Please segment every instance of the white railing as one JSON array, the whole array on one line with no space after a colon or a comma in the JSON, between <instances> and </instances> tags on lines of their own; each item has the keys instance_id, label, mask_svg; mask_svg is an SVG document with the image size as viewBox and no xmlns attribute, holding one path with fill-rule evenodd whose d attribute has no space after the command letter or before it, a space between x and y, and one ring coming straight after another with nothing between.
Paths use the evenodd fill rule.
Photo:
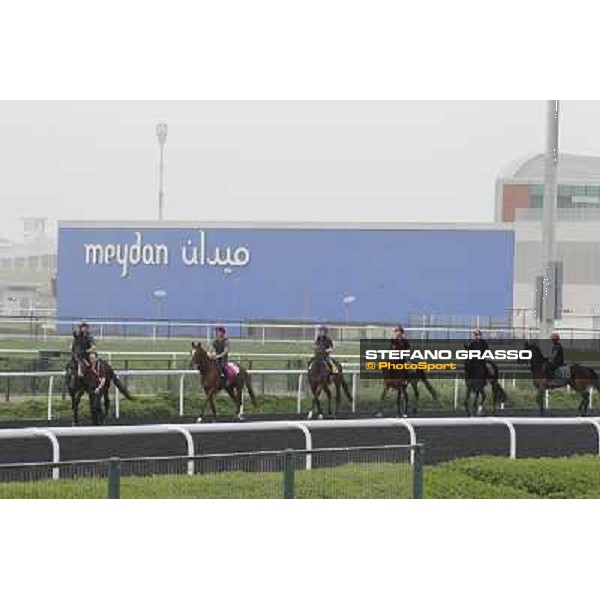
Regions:
<instances>
[{"instance_id":1,"label":"white railing","mask_svg":"<svg viewBox=\"0 0 600 600\"><path fill-rule=\"evenodd\" d=\"M171 337L197 337L211 339L215 325L223 325L230 330L237 341L250 341L256 343L290 343L310 340L319 324L314 323L224 322L211 322L203 321L195 322L172 320L131 320L133 321L96 319L91 318L87 320L99 339L118 338L167 339ZM12 318L8 317L0 319L0 326L21 326L25 329L20 334L21 338L39 337L57 339L69 334L59 334L59 330L71 329L77 323L73 320L49 317L32 317ZM349 324L331 323L329 327L335 338L342 342L357 343L360 338L376 338L388 335L393 324L385 323L359 324ZM428 324L405 326L406 331L413 334L417 338L429 336L444 339L453 335L469 337L474 324L451 325L429 321ZM530 324L495 327L487 326L479 321L480 328L487 337L537 337L538 327ZM557 329L565 339L592 338L600 338L600 331L592 327L562 326L557 322ZM271 334L272 331L287 331L296 333L285 340ZM18 332L0 336L15 338L19 336ZM40 330L25 332L26 325ZM234 332L242 332L241 337L236 337ZM252 336L247 335L248 330L252 330Z\"/></svg>"},{"instance_id":2,"label":"white railing","mask_svg":"<svg viewBox=\"0 0 600 600\"><path fill-rule=\"evenodd\" d=\"M199 377L199 372L195 370L168 369L164 370L159 369L155 370L135 370L119 371L119 377L132 376L139 377L162 376L179 376L179 415L184 417L185 387L185 376L192 376ZM65 378L65 373L60 371L34 372L0 372L0 378L35 378L48 379L47 406L47 420L51 422L53 411L54 385L56 378ZM302 411L302 398L303 400L306 370L292 369L253 369L246 371L251 375L273 376L298 375L298 384L296 394L296 410L299 415ZM356 396L359 371L346 371L345 374L351 376L351 382L353 399L352 412L356 411ZM120 393L116 388L115 393L115 418L120 419Z\"/></svg>"},{"instance_id":3,"label":"white railing","mask_svg":"<svg viewBox=\"0 0 600 600\"><path fill-rule=\"evenodd\" d=\"M64 428L0 429L0 439L25 439L45 437L50 441L52 450L52 462L60 463L60 438L79 437L109 437L113 436L169 434L178 433L184 437L187 449L187 454L190 458L187 471L189 475L194 475L194 463L192 459L196 452L193 434L229 433L255 431L300 431L303 435L305 450L313 450L312 429L394 428L408 433L411 446L419 443L418 428L481 426L505 426L508 433L508 456L512 459L516 459L518 454L518 440L517 427L522 425L531 426L574 426L589 425L595 430L598 442L598 452L600 456L600 417L548 418L518 418L472 417L468 418L409 418L363 419L335 421L284 421L270 422L158 425ZM311 455L307 452L305 460L305 469L312 469ZM60 478L59 467L53 469L53 478ZM411 464L414 460L414 454L411 450Z\"/></svg>"},{"instance_id":4,"label":"white railing","mask_svg":"<svg viewBox=\"0 0 600 600\"><path fill-rule=\"evenodd\" d=\"M127 370L119 371L119 377L129 376L136 377L167 376L179 376L179 416L185 416L185 378L189 376L199 377L198 371L191 369L150 369L146 370ZM0 372L0 378L35 378L48 379L47 404L47 420L52 421L53 411L54 389L57 378L64 378L65 373L61 371L27 372ZM302 414L302 403L305 396L306 370L298 369L251 369L247 371L250 375L274 376L289 375L298 375L298 381L296 391L296 414ZM360 370L354 370L355 364L350 365L342 363L343 368L352 367L344 373L351 377L352 413L356 412L359 388ZM446 378L440 381L453 381L453 407L455 411L459 410L461 388L465 386L462 373L458 372L454 379ZM115 388L115 418L120 419L120 392ZM545 409L550 409L550 390L546 390L544 398ZM590 409L593 409L594 388L589 388ZM504 388L507 382L506 377L501 377L500 382ZM512 387L516 388L516 377L511 377ZM533 387L532 394L536 394ZM571 390L568 385L566 389ZM505 408L501 406L501 411Z\"/></svg>"}]
</instances>

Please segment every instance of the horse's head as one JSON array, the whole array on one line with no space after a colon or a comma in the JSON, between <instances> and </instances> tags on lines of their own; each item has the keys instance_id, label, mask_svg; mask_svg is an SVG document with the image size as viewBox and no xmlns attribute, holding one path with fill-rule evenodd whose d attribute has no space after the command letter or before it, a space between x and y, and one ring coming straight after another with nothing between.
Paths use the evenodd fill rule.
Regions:
<instances>
[{"instance_id":1,"label":"horse's head","mask_svg":"<svg viewBox=\"0 0 600 600\"><path fill-rule=\"evenodd\" d=\"M201 342L197 341L192 342L191 361L191 365L197 367L205 363L208 359L208 355L206 351L202 346Z\"/></svg>"},{"instance_id":2,"label":"horse's head","mask_svg":"<svg viewBox=\"0 0 600 600\"><path fill-rule=\"evenodd\" d=\"M545 360L542 352L539 347L537 343L530 341L525 341L524 345L524 349L531 352L531 360L522 358L517 358L517 363L521 364L529 362L532 364L537 364Z\"/></svg>"}]
</instances>

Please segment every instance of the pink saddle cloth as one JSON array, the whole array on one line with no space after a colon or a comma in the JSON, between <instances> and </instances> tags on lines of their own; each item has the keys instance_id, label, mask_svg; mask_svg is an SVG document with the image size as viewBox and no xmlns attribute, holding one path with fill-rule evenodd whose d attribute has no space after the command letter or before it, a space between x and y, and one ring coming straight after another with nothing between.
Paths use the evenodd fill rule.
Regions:
<instances>
[{"instance_id":1,"label":"pink saddle cloth","mask_svg":"<svg viewBox=\"0 0 600 600\"><path fill-rule=\"evenodd\" d=\"M240 369L238 365L232 362L228 362L225 368L225 372L227 380L229 384L233 384L236 378L239 373Z\"/></svg>"}]
</instances>

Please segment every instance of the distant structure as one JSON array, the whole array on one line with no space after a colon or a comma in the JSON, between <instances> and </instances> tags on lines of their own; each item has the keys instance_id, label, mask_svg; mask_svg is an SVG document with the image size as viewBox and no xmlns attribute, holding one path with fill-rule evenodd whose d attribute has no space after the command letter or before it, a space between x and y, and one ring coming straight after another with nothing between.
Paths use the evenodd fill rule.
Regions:
<instances>
[{"instance_id":1,"label":"distant structure","mask_svg":"<svg viewBox=\"0 0 600 600\"><path fill-rule=\"evenodd\" d=\"M538 154L534 156L511 165L500 174L496 181L496 222L513 222L517 220L540 220L544 194L544 154ZM600 157L565 154L560 153L559 157L558 176L557 220L569 220L593 218L600 218Z\"/></svg>"},{"instance_id":2,"label":"distant structure","mask_svg":"<svg viewBox=\"0 0 600 600\"><path fill-rule=\"evenodd\" d=\"M17 242L0 238L0 314L10 316L24 316L53 311L55 307L55 281L57 265L57 255L56 240L47 233L47 220L43 218L28 218L23 220L23 239Z\"/></svg>"},{"instance_id":3,"label":"distant structure","mask_svg":"<svg viewBox=\"0 0 600 600\"><path fill-rule=\"evenodd\" d=\"M556 246L557 260L563 263L563 320L559 325L600 329L600 157L565 154L560 153L558 163L558 179L556 222ZM514 311L515 322L533 324L536 309L535 278L540 275L544 184L544 154L539 154L514 163L500 173L496 181L495 217L496 223L512 223L515 232Z\"/></svg>"}]
</instances>

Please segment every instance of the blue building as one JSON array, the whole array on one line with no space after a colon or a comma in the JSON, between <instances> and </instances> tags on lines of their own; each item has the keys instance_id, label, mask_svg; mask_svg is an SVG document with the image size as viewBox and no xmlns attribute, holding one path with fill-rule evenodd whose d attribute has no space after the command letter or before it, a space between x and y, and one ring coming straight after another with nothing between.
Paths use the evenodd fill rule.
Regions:
<instances>
[{"instance_id":1,"label":"blue building","mask_svg":"<svg viewBox=\"0 0 600 600\"><path fill-rule=\"evenodd\" d=\"M267 224L63 222L59 224L57 295L57 309L60 318L131 319L159 319L206 321L273 321L384 322L405 321L412 314L508 317L512 308L514 234L510 224L468 225L363 224Z\"/></svg>"}]
</instances>

